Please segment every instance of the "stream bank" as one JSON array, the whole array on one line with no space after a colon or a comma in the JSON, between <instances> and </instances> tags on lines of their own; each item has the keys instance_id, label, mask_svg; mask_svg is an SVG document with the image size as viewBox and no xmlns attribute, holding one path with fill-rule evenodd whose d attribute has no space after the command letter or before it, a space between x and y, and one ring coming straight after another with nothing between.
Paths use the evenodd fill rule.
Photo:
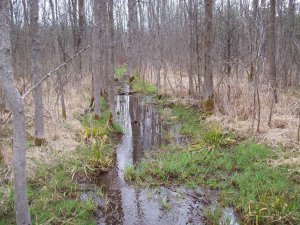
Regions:
<instances>
[{"instance_id":1,"label":"stream bank","mask_svg":"<svg viewBox=\"0 0 300 225\"><path fill-rule=\"evenodd\" d=\"M146 155L158 154L162 148L174 148L183 147L188 144L188 140L185 136L180 134L181 123L165 123L161 116L160 107L153 103L158 103L150 96L139 94L130 94L129 85L124 84L122 94L115 96L115 121L122 126L123 134L121 140L116 146L116 154L114 160L114 165L105 173L95 177L97 185L102 186L102 191L100 195L91 189L81 194L81 198L84 202L92 198L97 206L97 224L207 224L206 212L213 208L217 208L217 192L196 187L190 188L180 185L160 185L160 183L156 183L155 187L140 187L129 182L130 178L130 170L139 165ZM235 214L231 208L222 209L224 223L233 224L238 224ZM87 187L86 183L82 182L81 185Z\"/></svg>"}]
</instances>

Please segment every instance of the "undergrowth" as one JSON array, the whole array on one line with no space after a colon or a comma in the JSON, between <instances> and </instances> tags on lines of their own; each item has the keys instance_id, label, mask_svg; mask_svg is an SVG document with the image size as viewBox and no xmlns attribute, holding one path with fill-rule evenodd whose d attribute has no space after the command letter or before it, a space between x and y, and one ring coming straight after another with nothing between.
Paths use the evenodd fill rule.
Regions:
<instances>
[{"instance_id":1,"label":"undergrowth","mask_svg":"<svg viewBox=\"0 0 300 225\"><path fill-rule=\"evenodd\" d=\"M39 165L39 169L34 179L28 179L28 193L30 212L33 224L94 224L94 216L96 209L92 199L84 202L80 200L80 191L78 186L72 179L70 168L68 167L69 162L65 161L66 162L59 162L55 165L46 167L43 165ZM0 186L0 197L1 201L0 216L0 225L15 224L15 214L13 200L13 183L9 183Z\"/></svg>"},{"instance_id":2,"label":"undergrowth","mask_svg":"<svg viewBox=\"0 0 300 225\"><path fill-rule=\"evenodd\" d=\"M77 155L79 155L79 160L76 160L80 163L84 162L85 166L75 165L74 171L81 173L83 172L87 177L89 174L93 175L107 171L113 164L114 154L114 147L116 142L122 133L123 131L121 126L116 122L109 124L108 122L111 115L109 109L103 98L101 100L101 104L102 114L99 120L95 120L92 113L88 114L81 118L82 123L84 128L84 131L77 134L78 138L80 139L83 144L78 147L78 151L82 153Z\"/></svg>"},{"instance_id":3,"label":"undergrowth","mask_svg":"<svg viewBox=\"0 0 300 225\"><path fill-rule=\"evenodd\" d=\"M76 139L81 143L72 155L67 155L52 164L43 165L37 162L37 171L34 178L28 179L28 192L30 211L33 224L95 224L95 219L96 207L92 199L83 202L80 198L81 191L79 184L74 180L92 178L96 174L106 171L111 167L114 156L114 146L119 136L122 132L122 127L116 123L107 123L110 117L109 109L104 100L102 98L101 103L102 114L99 120L94 119L92 113L87 114L80 119L83 125L83 130L76 132ZM0 225L15 224L15 215L13 199L13 182L0 183Z\"/></svg>"},{"instance_id":4,"label":"undergrowth","mask_svg":"<svg viewBox=\"0 0 300 225\"><path fill-rule=\"evenodd\" d=\"M182 125L180 132L190 137L190 144L185 147L165 147L159 152L152 154L151 158L145 158L137 167L127 167L125 173L125 177L128 181L132 181L140 185L152 186L163 185L176 185L184 184L191 187L200 186L220 190L219 200L222 205L227 206L234 206L236 211L241 214L242 222L248 224L296 224L300 222L300 203L299 205L300 193L299 182L297 178L299 175L289 172L290 168L282 166L271 166L270 161L277 158L279 149L274 150L260 144L256 144L248 141L236 144L233 136L224 134L215 126L209 128L205 127L200 114L194 110L180 106L174 106L172 109L172 114ZM213 222L219 215L211 215Z\"/></svg>"},{"instance_id":5,"label":"undergrowth","mask_svg":"<svg viewBox=\"0 0 300 225\"><path fill-rule=\"evenodd\" d=\"M140 75L136 75L133 80L131 84L131 86L133 90L134 91L143 93L147 95L156 94L157 92L156 87L154 85L150 84L143 79Z\"/></svg>"}]
</instances>

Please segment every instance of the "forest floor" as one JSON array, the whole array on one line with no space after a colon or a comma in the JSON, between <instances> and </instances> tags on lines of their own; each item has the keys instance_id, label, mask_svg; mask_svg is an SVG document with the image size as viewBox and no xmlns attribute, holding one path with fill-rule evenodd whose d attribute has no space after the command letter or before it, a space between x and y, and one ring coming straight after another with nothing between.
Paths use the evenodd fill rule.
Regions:
<instances>
[{"instance_id":1,"label":"forest floor","mask_svg":"<svg viewBox=\"0 0 300 225\"><path fill-rule=\"evenodd\" d=\"M156 103L160 108L160 113L163 120L168 123L181 123L180 133L188 138L189 142L188 146L162 146L159 151L144 157L141 163L134 167L128 167L125 172L126 180L140 186L175 185L185 185L189 187L199 186L210 189L216 189L220 191L218 200L220 207L233 206L240 215L243 223L272 224L295 224L299 223L300 207L299 201L300 179L299 150L296 137L298 120L290 109L295 103L294 97L298 94L292 94L288 101L286 106L278 107L275 113L274 120L281 120L284 112L288 112L282 126L267 129L264 118L260 134L251 133L251 117L247 116L245 120L241 120L241 115L227 117L230 107L225 107L228 111L224 115L218 112L214 115L205 117L198 111L198 100L181 96L185 95L179 91L171 97L169 92L165 97L158 96ZM73 89L70 83L66 89L66 99L73 99L67 102L68 116L66 120L60 118L55 90L49 89L45 98L45 122L47 143L40 147L34 146L31 99L27 100L27 157L28 191L32 218L34 224L93 224L96 211L96 207L91 199L80 201L80 194L83 190L79 180L91 180L94 175L105 171L111 166L115 145L118 141L121 129L117 124L107 125L109 117L109 109L102 101L103 116L99 122L95 121L90 113L85 112L89 104L90 86L87 82L78 89ZM13 203L12 173L11 120L5 128L1 138L0 146L2 154L0 189L0 224L13 224L15 219ZM133 90L147 94L155 94L156 88L137 78L132 84ZM205 213L210 224L218 224L222 211L218 208ZM103 195L103 189L99 186L94 186L96 194ZM120 78L126 69L120 67L115 73ZM247 111L244 115L248 115L249 105L237 109Z\"/></svg>"}]
</instances>

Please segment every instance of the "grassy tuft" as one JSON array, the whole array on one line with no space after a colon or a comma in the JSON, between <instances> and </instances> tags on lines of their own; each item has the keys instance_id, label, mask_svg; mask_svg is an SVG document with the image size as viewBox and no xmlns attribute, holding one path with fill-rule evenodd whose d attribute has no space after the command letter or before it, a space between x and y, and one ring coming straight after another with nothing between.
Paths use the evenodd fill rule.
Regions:
<instances>
[{"instance_id":1,"label":"grassy tuft","mask_svg":"<svg viewBox=\"0 0 300 225\"><path fill-rule=\"evenodd\" d=\"M219 209L218 208L213 210L208 208L204 211L205 217L207 224L215 225L219 225L222 217L222 211Z\"/></svg>"},{"instance_id":2,"label":"grassy tuft","mask_svg":"<svg viewBox=\"0 0 300 225\"><path fill-rule=\"evenodd\" d=\"M156 94L157 92L156 87L154 85L150 84L143 79L139 76L135 76L134 79L131 84L134 91L139 92L146 94Z\"/></svg>"},{"instance_id":3,"label":"grassy tuft","mask_svg":"<svg viewBox=\"0 0 300 225\"><path fill-rule=\"evenodd\" d=\"M123 77L126 73L128 69L127 66L128 65L123 65L125 66L119 66L115 68L115 77L118 79L124 78Z\"/></svg>"}]
</instances>

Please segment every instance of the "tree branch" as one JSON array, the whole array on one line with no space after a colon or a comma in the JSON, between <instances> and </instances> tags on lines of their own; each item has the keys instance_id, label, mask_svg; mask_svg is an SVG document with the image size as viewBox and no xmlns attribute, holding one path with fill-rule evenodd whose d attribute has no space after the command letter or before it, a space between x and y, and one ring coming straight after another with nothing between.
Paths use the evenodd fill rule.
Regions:
<instances>
[{"instance_id":1,"label":"tree branch","mask_svg":"<svg viewBox=\"0 0 300 225\"><path fill-rule=\"evenodd\" d=\"M40 85L48 78L54 73L61 69L63 67L70 62L76 57L78 56L85 51L91 47L89 46L87 46L87 47L79 51L70 58L68 60L51 71L45 76L37 83L27 90L22 96L23 99L25 99L28 95L31 92Z\"/></svg>"}]
</instances>

